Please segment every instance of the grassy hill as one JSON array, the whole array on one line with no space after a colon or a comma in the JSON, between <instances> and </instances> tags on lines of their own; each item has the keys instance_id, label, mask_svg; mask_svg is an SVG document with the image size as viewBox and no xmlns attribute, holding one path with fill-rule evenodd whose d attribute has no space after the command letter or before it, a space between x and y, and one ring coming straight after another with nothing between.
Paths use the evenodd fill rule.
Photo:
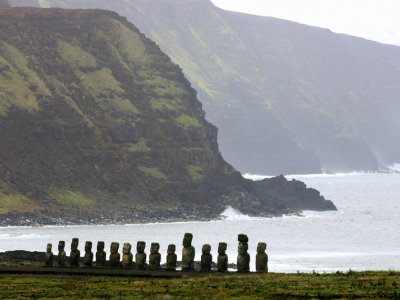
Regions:
<instances>
[{"instance_id":1,"label":"grassy hill","mask_svg":"<svg viewBox=\"0 0 400 300\"><path fill-rule=\"evenodd\" d=\"M298 210L298 203L304 203L304 209L310 208L310 196L316 209L334 209L334 205L322 198L316 190L308 189L297 182L288 182L284 179L254 183L246 180L230 165L225 162L218 149L216 128L205 120L203 110L194 90L177 65L135 27L114 12L97 10L72 10L31 8L0 9L0 221L4 225L29 223L92 222L126 222L150 220L213 218L223 211L227 204L249 213L269 215Z\"/></svg>"}]
</instances>

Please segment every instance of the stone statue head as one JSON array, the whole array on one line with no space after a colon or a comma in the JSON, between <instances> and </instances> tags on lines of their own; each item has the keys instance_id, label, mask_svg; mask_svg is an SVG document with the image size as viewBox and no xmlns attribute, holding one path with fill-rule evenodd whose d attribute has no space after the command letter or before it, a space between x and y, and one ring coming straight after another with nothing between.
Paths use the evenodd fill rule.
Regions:
<instances>
[{"instance_id":1,"label":"stone statue head","mask_svg":"<svg viewBox=\"0 0 400 300\"><path fill-rule=\"evenodd\" d=\"M176 245L174 244L170 244L169 246L168 244L168 249L167 251L168 255L171 255L175 253L176 249Z\"/></svg>"},{"instance_id":2,"label":"stone statue head","mask_svg":"<svg viewBox=\"0 0 400 300\"><path fill-rule=\"evenodd\" d=\"M58 247L58 251L60 252L64 252L65 246L65 241L59 241Z\"/></svg>"},{"instance_id":3,"label":"stone statue head","mask_svg":"<svg viewBox=\"0 0 400 300\"><path fill-rule=\"evenodd\" d=\"M210 254L211 250L211 246L208 244L204 244L202 248L202 253L205 254Z\"/></svg>"},{"instance_id":4,"label":"stone statue head","mask_svg":"<svg viewBox=\"0 0 400 300\"><path fill-rule=\"evenodd\" d=\"M191 247L192 239L193 239L193 235L190 233L185 233L183 241L183 247Z\"/></svg>"},{"instance_id":5,"label":"stone statue head","mask_svg":"<svg viewBox=\"0 0 400 300\"><path fill-rule=\"evenodd\" d=\"M151 246L150 252L151 254L155 254L158 253L160 247L159 243L152 243Z\"/></svg>"},{"instance_id":6,"label":"stone statue head","mask_svg":"<svg viewBox=\"0 0 400 300\"><path fill-rule=\"evenodd\" d=\"M79 239L77 238L73 238L71 244L71 250L72 250L76 251L78 248L79 243Z\"/></svg>"},{"instance_id":7,"label":"stone statue head","mask_svg":"<svg viewBox=\"0 0 400 300\"><path fill-rule=\"evenodd\" d=\"M123 246L123 254L130 254L131 250L131 244L129 243L125 243Z\"/></svg>"},{"instance_id":8,"label":"stone statue head","mask_svg":"<svg viewBox=\"0 0 400 300\"><path fill-rule=\"evenodd\" d=\"M49 253L53 252L52 251L52 244L50 243L48 243L46 248L46 252Z\"/></svg>"},{"instance_id":9,"label":"stone statue head","mask_svg":"<svg viewBox=\"0 0 400 300\"><path fill-rule=\"evenodd\" d=\"M248 249L248 244L246 243L241 243L243 242L239 243L238 249L238 253L242 255L247 253Z\"/></svg>"},{"instance_id":10,"label":"stone statue head","mask_svg":"<svg viewBox=\"0 0 400 300\"><path fill-rule=\"evenodd\" d=\"M138 241L137 244L137 253L144 253L146 245L146 242L142 241Z\"/></svg>"},{"instance_id":11,"label":"stone statue head","mask_svg":"<svg viewBox=\"0 0 400 300\"><path fill-rule=\"evenodd\" d=\"M105 245L104 241L98 241L97 246L97 251L99 252L103 252L105 247Z\"/></svg>"},{"instance_id":12,"label":"stone statue head","mask_svg":"<svg viewBox=\"0 0 400 300\"><path fill-rule=\"evenodd\" d=\"M239 234L238 237L238 241L244 243L248 243L249 240L247 235L243 234Z\"/></svg>"},{"instance_id":13,"label":"stone statue head","mask_svg":"<svg viewBox=\"0 0 400 300\"><path fill-rule=\"evenodd\" d=\"M220 241L218 248L218 253L222 255L226 253L227 247L227 243L221 242Z\"/></svg>"},{"instance_id":14,"label":"stone statue head","mask_svg":"<svg viewBox=\"0 0 400 300\"><path fill-rule=\"evenodd\" d=\"M85 246L85 252L91 252L92 248L92 242L90 241L86 241Z\"/></svg>"},{"instance_id":15,"label":"stone statue head","mask_svg":"<svg viewBox=\"0 0 400 300\"><path fill-rule=\"evenodd\" d=\"M115 242L112 242L110 247L110 251L113 255L114 254L118 253L119 247L119 243Z\"/></svg>"},{"instance_id":16,"label":"stone statue head","mask_svg":"<svg viewBox=\"0 0 400 300\"><path fill-rule=\"evenodd\" d=\"M257 246L257 253L260 254L265 253L266 247L267 249L267 244L262 242L259 242Z\"/></svg>"}]
</instances>

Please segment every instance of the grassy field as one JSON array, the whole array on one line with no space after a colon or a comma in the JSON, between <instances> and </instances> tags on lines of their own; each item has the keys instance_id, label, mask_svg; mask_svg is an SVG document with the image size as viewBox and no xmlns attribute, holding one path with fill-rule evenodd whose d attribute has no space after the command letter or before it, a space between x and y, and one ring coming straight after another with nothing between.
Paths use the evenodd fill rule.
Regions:
<instances>
[{"instance_id":1,"label":"grassy field","mask_svg":"<svg viewBox=\"0 0 400 300\"><path fill-rule=\"evenodd\" d=\"M48 276L16 276L6 275L0 276L0 299L19 299L24 298L37 299L41 298L92 299L108 299L112 298L143 299L226 299L234 298L247 299L293 298L304 299L332 299L336 298L353 299L371 298L375 299L384 298L400 299L400 272L363 272L359 273L350 271L346 273L320 274L283 274L273 273L265 275L250 274L246 275L240 275L232 274L224 276L212 275L191 277L180 279L147 279L110 277Z\"/></svg>"}]
</instances>

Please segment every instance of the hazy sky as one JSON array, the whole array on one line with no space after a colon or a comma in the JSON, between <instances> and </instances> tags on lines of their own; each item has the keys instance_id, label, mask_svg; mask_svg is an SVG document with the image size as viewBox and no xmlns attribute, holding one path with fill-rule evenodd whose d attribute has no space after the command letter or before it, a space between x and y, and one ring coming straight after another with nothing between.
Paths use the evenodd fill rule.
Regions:
<instances>
[{"instance_id":1,"label":"hazy sky","mask_svg":"<svg viewBox=\"0 0 400 300\"><path fill-rule=\"evenodd\" d=\"M320 27L328 28L335 32L343 33L358 36L388 44L400 45L400 0L210 0L216 5L225 9L239 11L248 13L275 17Z\"/></svg>"}]
</instances>

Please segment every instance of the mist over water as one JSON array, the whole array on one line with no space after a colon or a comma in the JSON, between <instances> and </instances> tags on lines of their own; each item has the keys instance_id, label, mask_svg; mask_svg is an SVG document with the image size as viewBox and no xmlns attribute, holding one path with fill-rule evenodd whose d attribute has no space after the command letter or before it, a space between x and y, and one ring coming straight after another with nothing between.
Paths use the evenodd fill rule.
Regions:
<instances>
[{"instance_id":1,"label":"mist over water","mask_svg":"<svg viewBox=\"0 0 400 300\"><path fill-rule=\"evenodd\" d=\"M271 271L276 272L316 271L357 270L400 270L400 174L367 174L352 173L348 174L286 176L290 179L295 178L304 181L307 185L318 189L328 199L333 200L339 211L320 212L304 211L304 217L288 216L281 218L255 218L244 215L234 208L228 207L222 215L225 219L207 222L187 222L164 224L159 223L131 225L22 227L0 228L0 250L14 250L19 249L44 251L48 242L53 243L53 248L56 252L58 240L67 240L67 250L72 237L79 237L81 254L86 240L96 241L105 240L108 249L111 242L116 241L121 243L130 242L135 246L138 240L147 241L147 253L151 242L160 242L161 246L160 252L164 262L168 243L177 244L177 255L181 256L182 239L185 232L192 232L194 236L193 243L196 249L196 260L200 260L201 246L205 243L211 244L213 259L216 260L218 243L223 241L228 243L229 262L236 262L238 233L246 233L249 237L249 252L251 256L251 266L254 271L256 246L259 241L268 242L269 266Z\"/></svg>"}]
</instances>

